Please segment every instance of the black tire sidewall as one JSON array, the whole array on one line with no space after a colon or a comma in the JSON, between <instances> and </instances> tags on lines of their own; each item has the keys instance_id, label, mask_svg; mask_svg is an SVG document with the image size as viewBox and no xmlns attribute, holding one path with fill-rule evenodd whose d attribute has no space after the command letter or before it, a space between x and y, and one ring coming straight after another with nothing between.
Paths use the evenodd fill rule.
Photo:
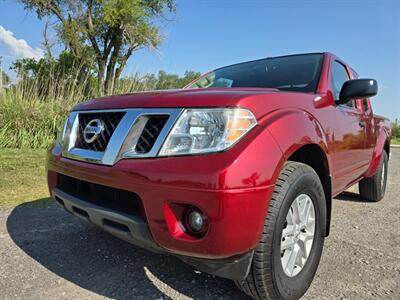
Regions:
<instances>
[{"instance_id":1,"label":"black tire sidewall","mask_svg":"<svg viewBox=\"0 0 400 300\"><path fill-rule=\"evenodd\" d=\"M276 289L281 298L286 299L297 299L305 293L310 285L313 279L318 266L322 251L324 241L326 218L326 204L325 197L320 180L315 172L310 169L310 172L302 173L289 187L286 191L275 225L273 237L272 263L273 269L273 278ZM316 219L314 240L310 254L305 265L299 274L293 277L286 276L281 264L281 255L280 246L283 227L290 207L295 198L301 194L307 194L312 200L315 210Z\"/></svg>"},{"instance_id":2,"label":"black tire sidewall","mask_svg":"<svg viewBox=\"0 0 400 300\"><path fill-rule=\"evenodd\" d=\"M387 155L385 151L383 151L382 156L381 164L378 177L377 184L379 187L379 193L380 191L379 197L381 200L384 196L386 191L388 172L388 159ZM384 175L385 176L384 180L384 184L382 187L381 183L382 175ZM383 167L385 170L385 174L382 174L383 171Z\"/></svg>"}]
</instances>

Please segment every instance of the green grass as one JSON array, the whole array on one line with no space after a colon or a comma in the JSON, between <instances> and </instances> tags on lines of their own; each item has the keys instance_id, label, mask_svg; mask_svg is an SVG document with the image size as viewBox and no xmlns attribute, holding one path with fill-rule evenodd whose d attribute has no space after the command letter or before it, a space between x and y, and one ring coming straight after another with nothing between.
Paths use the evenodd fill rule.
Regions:
<instances>
[{"instance_id":1,"label":"green grass","mask_svg":"<svg viewBox=\"0 0 400 300\"><path fill-rule=\"evenodd\" d=\"M75 102L53 101L46 101L37 99L25 98L17 92L13 91L0 94L0 148L39 148L44 149L54 140L55 134L62 126L62 124L69 111Z\"/></svg>"},{"instance_id":2,"label":"green grass","mask_svg":"<svg viewBox=\"0 0 400 300\"><path fill-rule=\"evenodd\" d=\"M41 149L0 149L0 208L7 208L16 206L21 203L30 202L49 197L46 181L45 168L45 161L46 151ZM39 201L38 203L43 203L43 201Z\"/></svg>"},{"instance_id":3,"label":"green grass","mask_svg":"<svg viewBox=\"0 0 400 300\"><path fill-rule=\"evenodd\" d=\"M391 143L391 144L396 145L400 145L400 138L392 138Z\"/></svg>"}]
</instances>

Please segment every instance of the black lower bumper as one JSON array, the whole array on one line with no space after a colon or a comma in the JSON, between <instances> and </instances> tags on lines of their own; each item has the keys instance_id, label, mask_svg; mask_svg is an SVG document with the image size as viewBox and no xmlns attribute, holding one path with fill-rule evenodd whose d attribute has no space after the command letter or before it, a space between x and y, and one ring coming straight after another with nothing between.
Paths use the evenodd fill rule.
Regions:
<instances>
[{"instance_id":1,"label":"black lower bumper","mask_svg":"<svg viewBox=\"0 0 400 300\"><path fill-rule=\"evenodd\" d=\"M241 280L247 277L249 272L253 256L254 251L251 251L243 255L233 258L229 258L221 260L199 259L200 258L178 256L182 261L190 265L196 269L206 273L225 278L235 280Z\"/></svg>"},{"instance_id":2,"label":"black lower bumper","mask_svg":"<svg viewBox=\"0 0 400 300\"><path fill-rule=\"evenodd\" d=\"M117 237L135 245L160 253L164 251L154 243L146 223L141 217L127 216L115 212L87 202L64 192L57 188L54 188L52 192L54 199L69 212L82 219L90 222L100 227L111 234Z\"/></svg>"},{"instance_id":3,"label":"black lower bumper","mask_svg":"<svg viewBox=\"0 0 400 300\"><path fill-rule=\"evenodd\" d=\"M157 253L169 253L154 242L146 222L143 218L124 214L84 201L57 188L52 189L52 196L65 210L82 219L90 222L98 226L113 235L132 244ZM217 276L235 280L245 279L249 271L253 256L253 250L246 254L238 257L216 260L182 256L173 254L186 263L203 272Z\"/></svg>"}]
</instances>

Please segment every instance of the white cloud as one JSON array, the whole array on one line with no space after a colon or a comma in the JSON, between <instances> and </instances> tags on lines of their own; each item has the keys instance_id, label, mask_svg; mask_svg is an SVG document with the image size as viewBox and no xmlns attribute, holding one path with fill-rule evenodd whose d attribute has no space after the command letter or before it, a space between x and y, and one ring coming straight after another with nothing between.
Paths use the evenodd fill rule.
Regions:
<instances>
[{"instance_id":1,"label":"white cloud","mask_svg":"<svg viewBox=\"0 0 400 300\"><path fill-rule=\"evenodd\" d=\"M0 44L4 44L8 49L11 55L20 58L32 58L39 59L44 56L44 51L40 48L33 48L23 39L17 39L14 35L14 33L6 29L0 25Z\"/></svg>"}]
</instances>

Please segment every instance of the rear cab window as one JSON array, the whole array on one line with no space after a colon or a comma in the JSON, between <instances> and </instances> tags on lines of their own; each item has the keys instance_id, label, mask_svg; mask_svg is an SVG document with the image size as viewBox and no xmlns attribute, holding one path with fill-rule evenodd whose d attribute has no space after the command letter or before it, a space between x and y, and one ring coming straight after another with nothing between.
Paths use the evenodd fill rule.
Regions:
<instances>
[{"instance_id":1,"label":"rear cab window","mask_svg":"<svg viewBox=\"0 0 400 300\"><path fill-rule=\"evenodd\" d=\"M369 114L371 111L370 103L369 99L365 98L363 99L357 99L355 102L358 104L356 105L359 111L365 114ZM352 77L352 79L356 79L360 77L359 76L357 72L353 69L351 69Z\"/></svg>"}]
</instances>

